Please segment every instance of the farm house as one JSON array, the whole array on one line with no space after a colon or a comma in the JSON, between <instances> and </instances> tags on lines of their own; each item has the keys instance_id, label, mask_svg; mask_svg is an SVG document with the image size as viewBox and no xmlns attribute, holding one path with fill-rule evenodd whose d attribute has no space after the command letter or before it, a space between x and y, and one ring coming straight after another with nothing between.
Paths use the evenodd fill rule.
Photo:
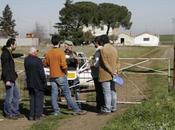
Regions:
<instances>
[{"instance_id":1,"label":"farm house","mask_svg":"<svg viewBox=\"0 0 175 130\"><path fill-rule=\"evenodd\" d=\"M158 46L159 44L159 36L150 34L151 33L142 33L136 36L130 35L132 34L121 33L118 35L118 39L116 40L116 44L120 46L121 45L136 46Z\"/></svg>"},{"instance_id":2,"label":"farm house","mask_svg":"<svg viewBox=\"0 0 175 130\"><path fill-rule=\"evenodd\" d=\"M135 36L134 41L134 45L143 46L158 46L159 44L159 36L154 35L147 33L143 33L141 34L137 35L139 36Z\"/></svg>"},{"instance_id":3,"label":"farm house","mask_svg":"<svg viewBox=\"0 0 175 130\"><path fill-rule=\"evenodd\" d=\"M134 43L134 37L130 35L125 33L122 33L118 35L118 40L116 41L117 45L133 45Z\"/></svg>"}]
</instances>

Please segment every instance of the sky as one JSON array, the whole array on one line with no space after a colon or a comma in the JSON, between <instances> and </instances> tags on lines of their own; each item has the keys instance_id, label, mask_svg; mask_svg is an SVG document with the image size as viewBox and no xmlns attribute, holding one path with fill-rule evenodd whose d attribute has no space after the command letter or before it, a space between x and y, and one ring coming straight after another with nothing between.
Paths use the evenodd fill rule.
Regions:
<instances>
[{"instance_id":1,"label":"sky","mask_svg":"<svg viewBox=\"0 0 175 130\"><path fill-rule=\"evenodd\" d=\"M130 12L131 10L132 16L131 20L133 24L130 30L128 30L120 29L121 32L129 32L135 34L143 33L144 32L148 32L156 34L170 34L175 33L175 22L173 25L173 19L175 19L175 0L84 0L87 1L91 1L97 3L97 4L102 3L113 3L121 6L122 5L127 7ZM0 17L2 16L2 12L7 4L10 6L11 10L13 13L13 17L16 21L16 25L15 30L22 36L28 32L34 31L36 23L42 26L46 34L52 33L56 31L53 27L59 20L59 12L64 6L65 0L0 0ZM81 0L79 0L73 0L73 2L77 2Z\"/></svg>"}]
</instances>

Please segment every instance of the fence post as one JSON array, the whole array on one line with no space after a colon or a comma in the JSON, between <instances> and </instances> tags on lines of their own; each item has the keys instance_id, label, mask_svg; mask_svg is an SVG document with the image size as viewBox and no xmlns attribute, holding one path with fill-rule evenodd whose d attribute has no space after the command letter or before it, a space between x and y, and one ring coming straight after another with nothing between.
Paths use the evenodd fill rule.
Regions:
<instances>
[{"instance_id":1,"label":"fence post","mask_svg":"<svg viewBox=\"0 0 175 130\"><path fill-rule=\"evenodd\" d=\"M172 59L168 58L168 92L172 91L171 90L171 60Z\"/></svg>"},{"instance_id":2,"label":"fence post","mask_svg":"<svg viewBox=\"0 0 175 130\"><path fill-rule=\"evenodd\" d=\"M173 90L175 90L175 44L174 46L174 56L173 65L174 63L173 72Z\"/></svg>"}]
</instances>

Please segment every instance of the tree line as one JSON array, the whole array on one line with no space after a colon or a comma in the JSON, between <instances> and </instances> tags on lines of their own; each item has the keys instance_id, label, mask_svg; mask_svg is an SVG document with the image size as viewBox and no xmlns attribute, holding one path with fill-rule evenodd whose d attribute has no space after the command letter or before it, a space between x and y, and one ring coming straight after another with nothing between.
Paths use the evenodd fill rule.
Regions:
<instances>
[{"instance_id":1,"label":"tree line","mask_svg":"<svg viewBox=\"0 0 175 130\"><path fill-rule=\"evenodd\" d=\"M65 5L59 12L59 18L60 22L56 23L54 27L58 29L58 32L62 39L67 39L72 40L75 44L79 44L86 40L92 40L93 36L92 32L83 32L83 28L91 26L92 27L100 27L107 26L106 34L108 35L109 34L109 30L112 29L122 27L129 30L132 24L131 19L131 12L124 6L120 6L116 4L110 3L102 3L98 4L91 2L86 1L73 3L73 1L71 0L66 0Z\"/></svg>"},{"instance_id":2,"label":"tree line","mask_svg":"<svg viewBox=\"0 0 175 130\"><path fill-rule=\"evenodd\" d=\"M75 2L75 3L71 0L66 0L64 6L59 12L58 21L60 22L55 23L54 28L55 28L59 31L55 34L61 35L60 36L63 40L67 39L73 41L73 43L77 45L81 44L85 41L90 41L94 38L94 34L90 31L84 32L83 29L85 27L100 28L104 26L107 26L106 34L108 35L110 29L114 29L117 28L122 27L129 30L132 24L131 19L131 12L124 6L120 6L116 4L110 3L103 3L97 4L93 2L86 1L80 2ZM8 4L6 6L2 13L2 17L0 17L0 36L7 37L14 37L18 35L14 28L15 28L16 24L15 25L15 20L12 18L13 14ZM36 32L40 34L38 27L40 26L37 26ZM38 34L37 36L42 36Z\"/></svg>"}]
</instances>

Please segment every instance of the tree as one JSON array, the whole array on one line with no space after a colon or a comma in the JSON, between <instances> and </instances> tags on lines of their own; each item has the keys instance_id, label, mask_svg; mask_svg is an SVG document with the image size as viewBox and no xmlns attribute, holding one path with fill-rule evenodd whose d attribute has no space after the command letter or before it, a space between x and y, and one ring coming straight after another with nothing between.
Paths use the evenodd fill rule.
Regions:
<instances>
[{"instance_id":1,"label":"tree","mask_svg":"<svg viewBox=\"0 0 175 130\"><path fill-rule=\"evenodd\" d=\"M78 42L80 45L82 40L83 34L82 29L85 27L92 26L92 28L99 27L100 27L106 24L107 28L106 34L108 35L110 28L115 29L113 28L125 27L123 28L128 29L131 27L132 23L130 22L131 18L131 12L124 6L120 6L115 4L109 3L104 3L97 5L96 3L90 2L80 2L72 3L72 0L66 0L65 7L61 9L59 13L60 15L59 20L60 18L60 22L55 25L54 27L58 29L58 32L60 36L61 36L63 40L66 39L72 40ZM77 41L77 38L81 40Z\"/></svg>"},{"instance_id":2,"label":"tree","mask_svg":"<svg viewBox=\"0 0 175 130\"><path fill-rule=\"evenodd\" d=\"M84 32L83 35L84 41L85 43L89 43L89 42L94 40L95 37L92 35L91 31L86 31L88 32Z\"/></svg>"},{"instance_id":3,"label":"tree","mask_svg":"<svg viewBox=\"0 0 175 130\"><path fill-rule=\"evenodd\" d=\"M108 35L110 28L115 29L113 28L117 28L121 26L125 28L125 29L129 29L131 27L132 23L130 22L131 16L131 12L129 11L128 10L125 6L121 6L110 3L101 3L103 4L99 4L99 18L101 22L102 25L107 25L107 29L106 34Z\"/></svg>"},{"instance_id":4,"label":"tree","mask_svg":"<svg viewBox=\"0 0 175 130\"><path fill-rule=\"evenodd\" d=\"M12 18L13 14L12 16L12 11L10 9L9 5L6 5L6 6L3 12L3 16L1 17L0 18L0 30L2 34L4 37L9 37L7 36L12 37L14 37L18 35L18 34L14 29L16 25L15 22L14 18L13 20Z\"/></svg>"},{"instance_id":5,"label":"tree","mask_svg":"<svg viewBox=\"0 0 175 130\"><path fill-rule=\"evenodd\" d=\"M67 7L72 4L73 1L71 0L66 0L65 5L64 3L65 7Z\"/></svg>"},{"instance_id":6,"label":"tree","mask_svg":"<svg viewBox=\"0 0 175 130\"><path fill-rule=\"evenodd\" d=\"M97 6L95 3L91 2L78 2L73 4L68 0L67 0L63 9L61 9L59 13L60 15L59 20L60 18L60 22L55 25L54 27L57 28L59 33L62 38L63 39L67 39L71 40L75 43L77 44L81 44L82 41L83 43L83 32L82 30L83 26L90 26L88 25L94 23L95 19L96 14Z\"/></svg>"},{"instance_id":7,"label":"tree","mask_svg":"<svg viewBox=\"0 0 175 130\"><path fill-rule=\"evenodd\" d=\"M43 26L38 23L36 23L35 26L35 28L33 32L34 36L34 37L39 38L40 41L42 41L46 39L46 34L45 33L44 26Z\"/></svg>"}]
</instances>

